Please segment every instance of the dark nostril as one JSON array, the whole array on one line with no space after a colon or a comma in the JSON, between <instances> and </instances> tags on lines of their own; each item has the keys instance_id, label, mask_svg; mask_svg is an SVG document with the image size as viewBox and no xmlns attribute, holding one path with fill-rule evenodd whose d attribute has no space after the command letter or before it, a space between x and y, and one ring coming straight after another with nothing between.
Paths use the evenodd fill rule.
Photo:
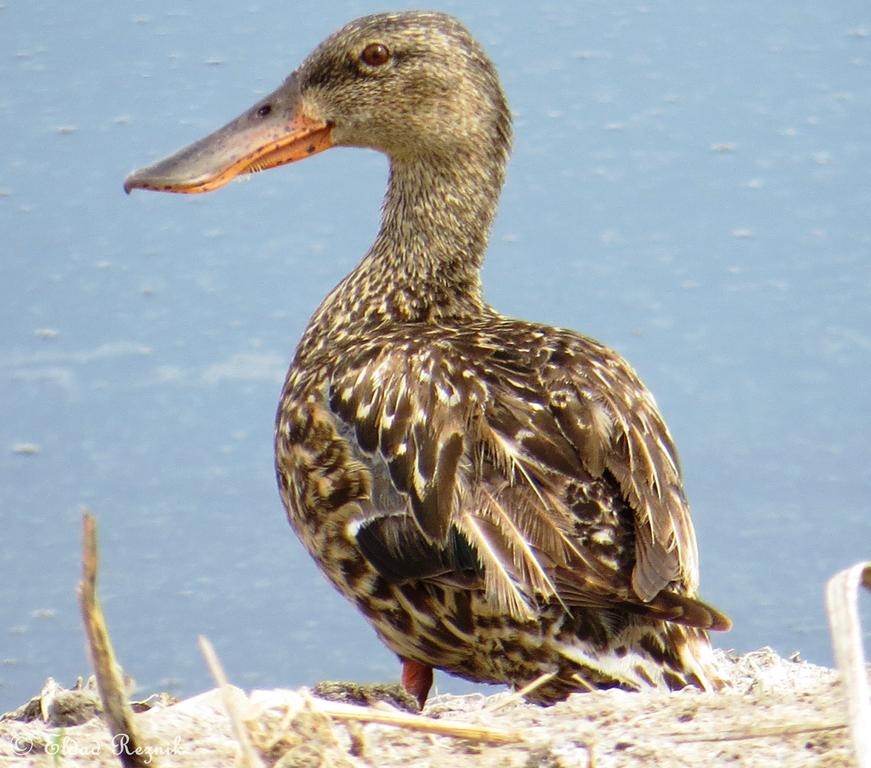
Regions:
<instances>
[{"instance_id":1,"label":"dark nostril","mask_svg":"<svg viewBox=\"0 0 871 768\"><path fill-rule=\"evenodd\" d=\"M264 104L258 108L256 112L257 116L262 118L267 116L271 113L272 109L271 104Z\"/></svg>"}]
</instances>

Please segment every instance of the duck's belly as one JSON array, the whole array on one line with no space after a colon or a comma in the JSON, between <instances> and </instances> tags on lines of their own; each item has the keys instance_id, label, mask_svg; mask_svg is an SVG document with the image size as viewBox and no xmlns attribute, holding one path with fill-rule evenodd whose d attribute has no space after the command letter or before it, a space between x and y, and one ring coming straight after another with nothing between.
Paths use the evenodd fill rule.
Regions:
<instances>
[{"instance_id":1,"label":"duck's belly","mask_svg":"<svg viewBox=\"0 0 871 768\"><path fill-rule=\"evenodd\" d=\"M331 563L318 562L333 583L366 617L386 646L398 655L476 682L508 684L518 689L551 674L530 698L547 704L557 701L574 691L618 687L634 691L646 684L661 687L670 687L662 678L660 663L638 654L631 625L616 638L608 638L600 613L579 608L570 616L560 605L542 605L536 620L522 621L495 611L482 591L447 588L426 582L389 583L360 556L353 567L347 559L338 570ZM681 678L674 687L682 687L686 683Z\"/></svg>"}]
</instances>

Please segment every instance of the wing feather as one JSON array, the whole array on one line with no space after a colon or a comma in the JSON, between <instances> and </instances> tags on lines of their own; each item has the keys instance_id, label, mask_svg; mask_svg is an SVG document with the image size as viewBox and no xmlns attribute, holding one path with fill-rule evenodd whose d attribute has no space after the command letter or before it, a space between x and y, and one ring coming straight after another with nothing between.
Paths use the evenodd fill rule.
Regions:
<instances>
[{"instance_id":1,"label":"wing feather","mask_svg":"<svg viewBox=\"0 0 871 768\"><path fill-rule=\"evenodd\" d=\"M664 588L677 584L691 594L696 590L698 580L697 547L676 453L669 433L652 397L630 367L613 352L589 340L576 336L565 341L580 347L570 358L583 363L551 369L549 385L558 393L551 403L563 433L578 446L585 465L592 473L608 471L615 478L635 520L635 564L632 571L632 588L643 601L648 602Z\"/></svg>"},{"instance_id":2,"label":"wing feather","mask_svg":"<svg viewBox=\"0 0 871 768\"><path fill-rule=\"evenodd\" d=\"M400 566L406 541L408 558L420 557L421 578L435 577L431 570L449 563L440 555L420 553L445 551L450 537L460 535L476 554L486 592L496 607L517 618L531 618L536 599L557 600L567 606L624 604L691 623L705 615L693 599L698 577L696 545L673 443L653 400L630 367L609 349L575 334L502 319L502 326L462 334L447 341L424 338L371 351L340 366L330 385L330 407L361 449L389 470L379 475L405 500L407 521L420 529L420 541L408 531L379 547L371 527L367 547L393 572L413 574L415 565ZM511 341L510 353L501 347Z\"/></svg>"}]
</instances>

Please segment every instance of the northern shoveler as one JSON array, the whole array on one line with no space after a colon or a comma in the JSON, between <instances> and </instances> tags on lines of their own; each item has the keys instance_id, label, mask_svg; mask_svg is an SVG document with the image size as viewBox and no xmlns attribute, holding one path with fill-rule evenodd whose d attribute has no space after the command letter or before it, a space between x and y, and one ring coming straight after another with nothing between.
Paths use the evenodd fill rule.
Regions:
<instances>
[{"instance_id":1,"label":"northern shoveler","mask_svg":"<svg viewBox=\"0 0 871 768\"><path fill-rule=\"evenodd\" d=\"M126 179L125 187L177 192L215 190L235 176L293 162L335 145L371 147L389 156L390 172L380 231L361 263L323 300L302 337L286 379L277 415L275 446L278 484L291 526L331 582L362 611L384 643L402 659L404 684L424 705L435 668L473 680L529 687L528 698L549 704L575 691L613 687L716 688L718 681L706 629L728 629L729 619L697 598L698 549L674 445L653 398L630 366L613 350L575 332L506 317L483 301L480 271L509 153L512 120L495 69L481 47L457 20L441 13L409 12L368 16L349 24L325 40L281 86L219 131Z\"/></svg>"}]
</instances>

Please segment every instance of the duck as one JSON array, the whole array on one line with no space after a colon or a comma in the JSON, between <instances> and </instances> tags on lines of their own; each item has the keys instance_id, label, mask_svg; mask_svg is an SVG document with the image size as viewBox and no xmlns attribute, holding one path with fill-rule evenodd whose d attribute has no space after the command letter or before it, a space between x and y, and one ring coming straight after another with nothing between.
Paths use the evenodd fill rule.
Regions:
<instances>
[{"instance_id":1,"label":"duck","mask_svg":"<svg viewBox=\"0 0 871 768\"><path fill-rule=\"evenodd\" d=\"M333 586L357 607L401 664L401 683L423 709L432 688L434 668L475 682L508 684L532 702L550 705L573 693L602 689L719 689L724 686L708 631L730 629L730 618L698 598L699 551L675 445L653 397L630 365L616 351L578 332L505 316L484 300L480 272L505 175L512 137L512 117L495 68L480 44L457 18L433 11L372 14L351 22L325 39L281 85L218 131L125 178L124 188L197 194L221 188L232 179L301 160L336 146L378 149L390 162L379 232L358 265L322 300L301 337L285 380L276 415L274 469L289 525Z\"/></svg>"}]
</instances>

